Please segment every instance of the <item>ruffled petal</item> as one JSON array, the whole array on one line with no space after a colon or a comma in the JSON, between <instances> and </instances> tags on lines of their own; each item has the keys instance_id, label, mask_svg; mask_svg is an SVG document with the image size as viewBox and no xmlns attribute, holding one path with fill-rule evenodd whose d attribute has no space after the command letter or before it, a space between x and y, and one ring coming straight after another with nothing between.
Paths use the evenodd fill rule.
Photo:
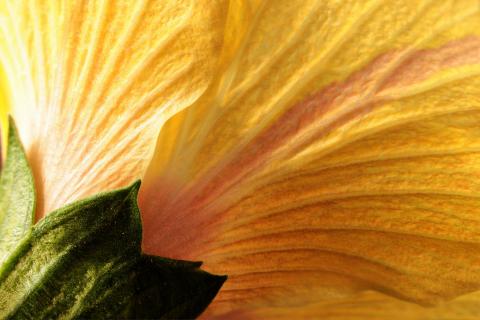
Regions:
<instances>
[{"instance_id":1,"label":"ruffled petal","mask_svg":"<svg viewBox=\"0 0 480 320\"><path fill-rule=\"evenodd\" d=\"M242 36L211 88L195 105L174 117L161 131L158 155L166 145L168 152L156 156L141 197L145 228L144 248L149 252L178 258L203 260L209 271L228 274L229 278L211 310L219 313L251 306L286 306L373 290L428 306L480 289L480 226L478 202L480 186L479 124L480 120L480 50L478 3L474 1L402 1L397 3L377 1L278 1L253 7Z\"/></svg>"},{"instance_id":2,"label":"ruffled petal","mask_svg":"<svg viewBox=\"0 0 480 320\"><path fill-rule=\"evenodd\" d=\"M224 34L226 3L222 1L138 1L6 1L1 4L1 39L0 62L6 74L11 112L16 121L38 184L39 196L39 208L38 217L71 201L99 192L125 185L142 176L151 158L160 128L170 116L195 102L208 87L217 67Z\"/></svg>"}]
</instances>

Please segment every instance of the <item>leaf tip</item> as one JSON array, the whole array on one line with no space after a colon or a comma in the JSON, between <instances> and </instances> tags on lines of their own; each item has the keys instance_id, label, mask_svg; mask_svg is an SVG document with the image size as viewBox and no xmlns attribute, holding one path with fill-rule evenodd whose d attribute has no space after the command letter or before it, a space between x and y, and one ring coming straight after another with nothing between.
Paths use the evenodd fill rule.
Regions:
<instances>
[{"instance_id":1,"label":"leaf tip","mask_svg":"<svg viewBox=\"0 0 480 320\"><path fill-rule=\"evenodd\" d=\"M226 281L227 281L228 277L227 275L219 275L209 274L211 278L211 284L212 300L216 297L218 293L221 289Z\"/></svg>"},{"instance_id":2,"label":"leaf tip","mask_svg":"<svg viewBox=\"0 0 480 320\"><path fill-rule=\"evenodd\" d=\"M228 275L216 275L217 281L217 282L219 285L219 290L228 279Z\"/></svg>"},{"instance_id":3,"label":"leaf tip","mask_svg":"<svg viewBox=\"0 0 480 320\"><path fill-rule=\"evenodd\" d=\"M135 181L127 188L130 189L131 191L135 191L133 192L138 193L139 190L141 185L141 179L139 179Z\"/></svg>"},{"instance_id":4,"label":"leaf tip","mask_svg":"<svg viewBox=\"0 0 480 320\"><path fill-rule=\"evenodd\" d=\"M16 126L15 121L11 115L9 115L8 118L8 144L9 146L12 142L12 138L18 136L18 131Z\"/></svg>"},{"instance_id":5,"label":"leaf tip","mask_svg":"<svg viewBox=\"0 0 480 320\"><path fill-rule=\"evenodd\" d=\"M208 273L209 276L211 280L211 285L212 291L214 294L214 296L216 296L222 287L224 283L228 280L228 276L226 275L219 275ZM204 272L206 271L201 271Z\"/></svg>"}]
</instances>

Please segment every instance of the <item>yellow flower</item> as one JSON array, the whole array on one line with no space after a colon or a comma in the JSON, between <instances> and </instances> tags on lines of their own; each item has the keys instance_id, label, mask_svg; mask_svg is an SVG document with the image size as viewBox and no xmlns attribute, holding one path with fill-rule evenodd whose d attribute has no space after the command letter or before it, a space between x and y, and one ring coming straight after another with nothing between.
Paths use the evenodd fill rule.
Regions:
<instances>
[{"instance_id":1,"label":"yellow flower","mask_svg":"<svg viewBox=\"0 0 480 320\"><path fill-rule=\"evenodd\" d=\"M79 1L5 1L0 4L0 62L3 69L2 87L33 167L39 193L39 217L78 198L125 185L141 176L146 181L140 195L144 226L144 248L147 252L175 258L203 260L207 270L230 277L207 313L212 316L274 318L387 319L477 319L480 313L480 246L480 17L478 0L432 1L305 0Z\"/></svg>"}]
</instances>

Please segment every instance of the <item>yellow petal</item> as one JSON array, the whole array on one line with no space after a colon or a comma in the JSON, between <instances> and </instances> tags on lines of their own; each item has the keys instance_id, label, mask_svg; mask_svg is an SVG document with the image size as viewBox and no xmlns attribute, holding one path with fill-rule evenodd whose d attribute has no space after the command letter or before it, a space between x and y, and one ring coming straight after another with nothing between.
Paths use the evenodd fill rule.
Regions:
<instances>
[{"instance_id":1,"label":"yellow petal","mask_svg":"<svg viewBox=\"0 0 480 320\"><path fill-rule=\"evenodd\" d=\"M297 306L274 308L264 308L236 311L217 317L204 316L204 319L216 319L214 320L227 319L232 320L237 319L250 320L259 319L266 320L273 319L277 320L288 319L314 319L337 320L386 320L463 320L476 320L480 318L480 293L474 293L460 297L452 301L441 303L434 307L425 307L402 301L374 292L365 292L365 293L342 299L334 299L330 301Z\"/></svg>"},{"instance_id":2,"label":"yellow petal","mask_svg":"<svg viewBox=\"0 0 480 320\"><path fill-rule=\"evenodd\" d=\"M0 8L1 28L0 61L7 78L11 111L17 123L38 183L39 195L39 216L74 200L99 192L125 185L142 176L152 154L159 129L172 114L190 105L200 97L209 85L212 75L217 67L223 36L226 6L225 1L142 1L4 1Z\"/></svg>"},{"instance_id":3,"label":"yellow petal","mask_svg":"<svg viewBox=\"0 0 480 320\"><path fill-rule=\"evenodd\" d=\"M478 1L385 1L275 1L256 7L235 50L209 90L195 105L174 117L163 129L159 141L159 154L165 142L168 152L156 156L141 197L145 226L144 246L147 251L178 258L203 260L210 271L230 276L213 307L214 313L261 305L277 306L347 295L364 290L373 290L425 305L434 304L480 289L480 224L478 202L480 186L479 122L480 118L480 22Z\"/></svg>"}]
</instances>

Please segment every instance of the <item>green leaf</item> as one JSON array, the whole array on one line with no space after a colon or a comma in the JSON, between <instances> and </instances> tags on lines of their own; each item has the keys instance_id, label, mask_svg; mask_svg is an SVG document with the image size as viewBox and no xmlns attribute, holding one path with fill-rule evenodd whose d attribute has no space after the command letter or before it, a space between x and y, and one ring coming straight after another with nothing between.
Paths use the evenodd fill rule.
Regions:
<instances>
[{"instance_id":1,"label":"green leaf","mask_svg":"<svg viewBox=\"0 0 480 320\"><path fill-rule=\"evenodd\" d=\"M8 140L8 145L6 162L1 174L0 181L0 271L3 262L18 244L21 238L30 230L34 220L35 202L35 192L33 176L30 169L13 120L10 117Z\"/></svg>"},{"instance_id":2,"label":"green leaf","mask_svg":"<svg viewBox=\"0 0 480 320\"><path fill-rule=\"evenodd\" d=\"M86 307L78 318L85 319L123 318L134 319L188 319L197 317L211 302L226 279L226 277L212 275L199 269L201 263L173 260L159 257L143 255L130 274L131 278L127 279L122 283L115 283L117 277L111 277L109 285L115 285L123 286L122 290L115 290L109 291L99 299L95 294L85 304L91 308ZM117 309L111 309L116 303L120 307ZM125 292L129 292L129 296L125 296Z\"/></svg>"},{"instance_id":3,"label":"green leaf","mask_svg":"<svg viewBox=\"0 0 480 320\"><path fill-rule=\"evenodd\" d=\"M139 182L127 188L102 194L55 211L38 223L6 262L7 266L0 275L0 318L15 319L63 319L156 318L193 318L202 312L209 304L225 281L225 277L212 275L198 269L200 263L179 261L143 255L141 251L141 224L137 201Z\"/></svg>"}]
</instances>

